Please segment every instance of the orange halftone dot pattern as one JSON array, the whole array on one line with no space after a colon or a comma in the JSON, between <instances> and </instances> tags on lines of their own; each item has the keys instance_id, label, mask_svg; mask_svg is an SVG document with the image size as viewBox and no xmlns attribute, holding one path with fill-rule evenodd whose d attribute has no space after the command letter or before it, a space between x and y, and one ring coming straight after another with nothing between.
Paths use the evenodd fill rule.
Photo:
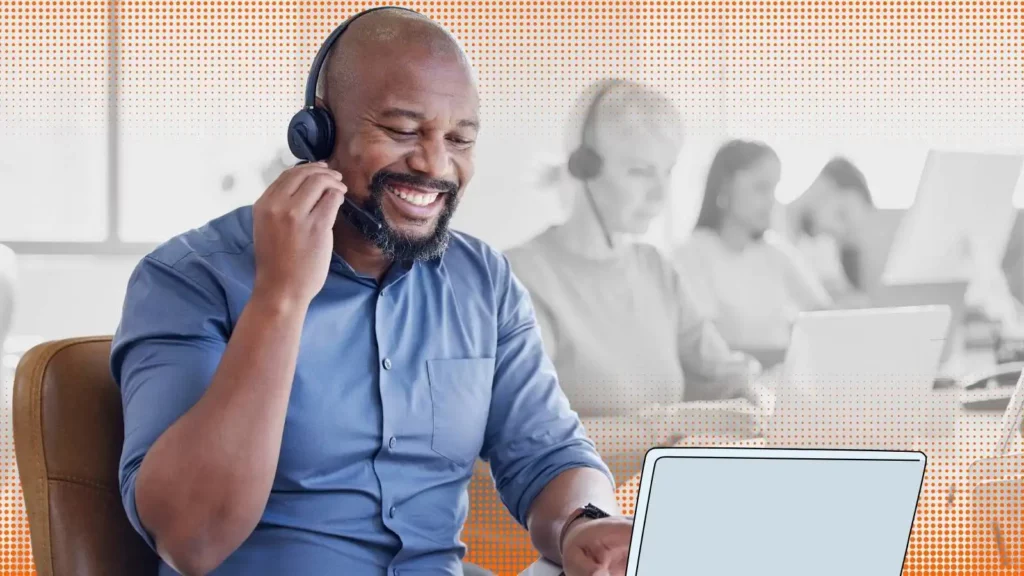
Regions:
<instances>
[{"instance_id":1,"label":"orange halftone dot pattern","mask_svg":"<svg viewBox=\"0 0 1024 576\"><path fill-rule=\"evenodd\" d=\"M24 511L24 504L19 480L16 471L14 447L12 440L13 425L10 408L9 385L5 381L0 389L4 392L0 397L4 403L0 411L0 575L22 575L34 573L34 567L32 562L28 523Z\"/></svg>"},{"instance_id":2,"label":"orange halftone dot pattern","mask_svg":"<svg viewBox=\"0 0 1024 576\"><path fill-rule=\"evenodd\" d=\"M561 139L561 123L583 85L610 75L626 76L657 86L681 102L697 131L720 123L739 136L774 113L791 119L786 134L820 137L869 135L928 138L955 135L1020 141L1024 132L1024 5L1015 1L720 1L661 2L417 1L406 3L444 24L459 38L477 67L490 139L521 135ZM112 102L117 104L119 128L127 136L147 134L170 138L283 133L284 124L299 105L310 58L325 35L343 18L376 2L193 0L94 2L86 0L0 0L0 116L5 137L78 125L104 131ZM1024 558L1019 485L1001 481L973 491L966 484L967 463L988 455L994 423L980 423L976 430L944 429L948 414L935 407L925 415L866 396L835 407L809 402L791 417L792 440L818 446L852 442L863 447L907 440L903 424L937 424L913 442L929 455L929 466L905 567L908 574L1019 573L999 563L999 554ZM469 559L502 574L515 574L535 559L527 534L513 522L496 496L485 466L480 466L469 488L474 507L462 537L470 547ZM13 464L13 446L7 433L0 448L4 472L0 495L0 575L31 572L27 523ZM651 436L624 425L592 433L619 479L620 505L629 514L636 499L635 475ZM863 422L823 429L800 428L807 417L845 416L854 404L899 427ZM717 415L690 416L684 422L697 430L702 446L735 439L717 437L723 423Z\"/></svg>"}]
</instances>

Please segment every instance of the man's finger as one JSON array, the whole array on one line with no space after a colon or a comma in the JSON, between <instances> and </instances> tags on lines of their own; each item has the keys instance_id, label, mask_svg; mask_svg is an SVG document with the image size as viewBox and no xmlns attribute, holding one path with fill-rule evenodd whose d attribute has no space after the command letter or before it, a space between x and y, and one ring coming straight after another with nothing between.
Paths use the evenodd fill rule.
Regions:
<instances>
[{"instance_id":1,"label":"man's finger","mask_svg":"<svg viewBox=\"0 0 1024 576\"><path fill-rule=\"evenodd\" d=\"M298 189L291 197L289 202L297 212L303 215L311 213L322 198L328 189L335 189L342 193L347 192L347 187L336 178L331 175L318 172L307 177L301 184Z\"/></svg>"},{"instance_id":2,"label":"man's finger","mask_svg":"<svg viewBox=\"0 0 1024 576\"><path fill-rule=\"evenodd\" d=\"M345 194L336 188L331 188L323 194L313 209L312 214L314 218L321 219L329 225L333 225L341 205L345 200Z\"/></svg>"},{"instance_id":3,"label":"man's finger","mask_svg":"<svg viewBox=\"0 0 1024 576\"><path fill-rule=\"evenodd\" d=\"M588 555L596 563L606 568L612 569L628 557L629 548L632 532L632 525L623 523L606 527L599 540L588 551Z\"/></svg>"},{"instance_id":4,"label":"man's finger","mask_svg":"<svg viewBox=\"0 0 1024 576\"><path fill-rule=\"evenodd\" d=\"M321 174L329 175L336 180L341 181L341 174L320 163L313 164L304 164L291 168L281 175L276 182L275 189L271 194L282 196L290 196L294 194L306 179L314 175Z\"/></svg>"},{"instance_id":5,"label":"man's finger","mask_svg":"<svg viewBox=\"0 0 1024 576\"><path fill-rule=\"evenodd\" d=\"M594 559L590 557L584 549L578 546L570 546L564 551L563 562L563 567L565 571L565 576L595 576L601 573L602 568L601 564Z\"/></svg>"}]
</instances>

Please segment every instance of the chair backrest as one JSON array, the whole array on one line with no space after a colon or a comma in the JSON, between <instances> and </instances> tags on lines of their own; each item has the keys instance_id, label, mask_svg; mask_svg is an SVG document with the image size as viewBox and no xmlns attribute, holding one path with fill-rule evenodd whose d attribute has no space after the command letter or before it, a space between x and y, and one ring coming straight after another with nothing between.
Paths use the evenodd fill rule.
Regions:
<instances>
[{"instance_id":1,"label":"chair backrest","mask_svg":"<svg viewBox=\"0 0 1024 576\"><path fill-rule=\"evenodd\" d=\"M109 369L110 337L94 337L47 342L33 348L22 357L15 375L13 410L15 449L29 523L35 568L40 576L155 576L158 572L158 558L132 528L123 509L118 480L119 461L123 440L123 419L120 395Z\"/></svg>"}]
</instances>

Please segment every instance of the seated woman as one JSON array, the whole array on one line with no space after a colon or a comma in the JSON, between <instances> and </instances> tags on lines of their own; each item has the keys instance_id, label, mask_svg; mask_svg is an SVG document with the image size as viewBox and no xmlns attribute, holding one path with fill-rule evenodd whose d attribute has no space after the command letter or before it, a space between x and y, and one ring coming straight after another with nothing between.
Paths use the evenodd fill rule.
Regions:
<instances>
[{"instance_id":1,"label":"seated woman","mask_svg":"<svg viewBox=\"0 0 1024 576\"><path fill-rule=\"evenodd\" d=\"M781 352L787 347L792 323L799 312L831 307L831 299L826 289L792 246L770 229L781 168L779 158L769 146L759 142L733 140L722 146L716 154L709 169L701 211L694 232L688 240L675 251L674 260L701 313L712 319L716 327L732 348L749 351L764 362L773 352L776 360L781 359Z\"/></svg>"},{"instance_id":2,"label":"seated woman","mask_svg":"<svg viewBox=\"0 0 1024 576\"><path fill-rule=\"evenodd\" d=\"M750 434L752 423L739 413L680 407L684 399L729 399L747 394L752 376L759 368L754 360L730 349L711 323L698 312L671 264L652 246L627 241L628 236L644 233L665 204L670 174L682 146L680 115L672 103L665 97L635 82L609 81L596 86L587 96L590 107L568 150L575 151L559 172L558 184L577 198L567 222L551 227L526 243L506 252L514 271L532 295L545 346L573 409L579 413L589 434L621 483L640 471L644 451L698 433Z\"/></svg>"}]
</instances>

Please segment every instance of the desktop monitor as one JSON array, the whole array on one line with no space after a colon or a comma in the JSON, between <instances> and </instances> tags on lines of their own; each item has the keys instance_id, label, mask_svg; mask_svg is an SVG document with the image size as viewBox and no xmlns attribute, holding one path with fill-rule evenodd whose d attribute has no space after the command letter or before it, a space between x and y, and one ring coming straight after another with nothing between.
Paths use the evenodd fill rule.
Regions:
<instances>
[{"instance_id":1,"label":"desktop monitor","mask_svg":"<svg viewBox=\"0 0 1024 576\"><path fill-rule=\"evenodd\" d=\"M759 574L858 576L897 576L901 575L927 462L921 452L846 451L840 450L784 450L733 448L661 448L648 451L643 469L626 572L628 576L673 576L681 574L740 576Z\"/></svg>"},{"instance_id":2,"label":"desktop monitor","mask_svg":"<svg viewBox=\"0 0 1024 576\"><path fill-rule=\"evenodd\" d=\"M1006 300L1008 292L1000 265L1016 218L1012 200L1024 166L1024 156L1013 154L991 154L932 150L928 155L913 205L902 218L884 268L883 283L900 284L956 280L970 280L967 302L985 309L989 314L1002 319L1012 313Z\"/></svg>"}]
</instances>

